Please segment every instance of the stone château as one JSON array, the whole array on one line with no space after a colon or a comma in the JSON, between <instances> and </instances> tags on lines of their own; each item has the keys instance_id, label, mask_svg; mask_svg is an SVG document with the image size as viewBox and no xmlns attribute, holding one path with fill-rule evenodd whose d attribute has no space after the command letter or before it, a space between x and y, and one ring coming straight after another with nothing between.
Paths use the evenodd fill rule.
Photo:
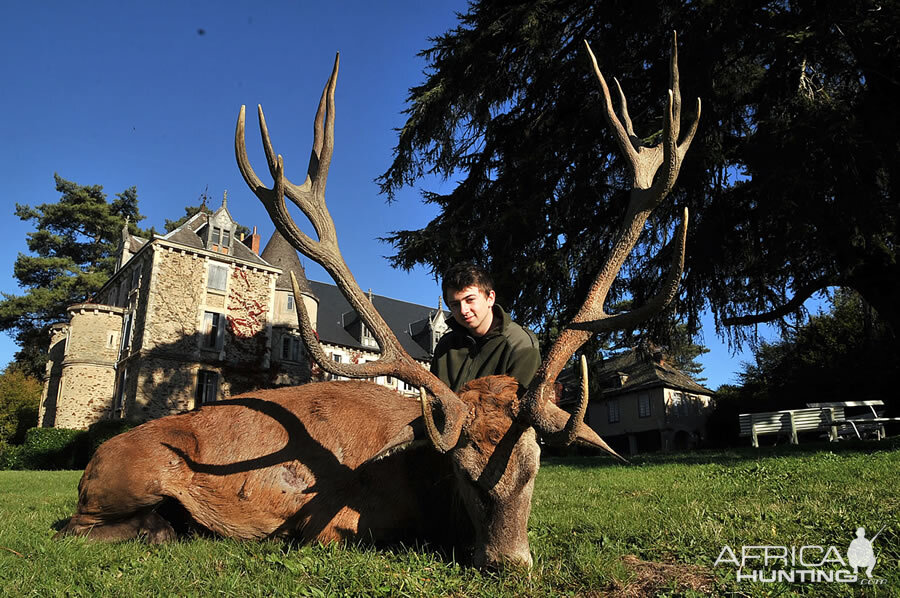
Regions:
<instances>
[{"instance_id":1,"label":"stone ch\u00e2teau","mask_svg":"<svg viewBox=\"0 0 900 598\"><path fill-rule=\"evenodd\" d=\"M299 384L328 377L309 361L299 333L290 277L292 271L300 283L302 298L325 351L335 361L361 362L377 359L380 351L373 337L334 285L308 281L298 255L292 246L276 231L260 254L260 234L236 237L237 226L224 203L212 214L200 211L170 233L145 240L122 229L115 272L90 302L69 306L69 321L53 325L39 418L39 426L81 429L103 419L147 420L187 410L257 388ZM431 308L376 295L368 295L407 351L426 368L438 338L446 331L446 313L439 307ZM401 381L384 376L375 381L405 393L415 393Z\"/></svg>"}]
</instances>

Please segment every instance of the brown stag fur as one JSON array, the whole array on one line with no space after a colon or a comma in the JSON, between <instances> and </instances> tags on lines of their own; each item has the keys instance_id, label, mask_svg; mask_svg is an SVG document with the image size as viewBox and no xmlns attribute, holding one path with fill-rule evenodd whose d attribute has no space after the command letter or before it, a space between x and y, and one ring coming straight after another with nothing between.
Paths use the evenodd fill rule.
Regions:
<instances>
[{"instance_id":1,"label":"brown stag fur","mask_svg":"<svg viewBox=\"0 0 900 598\"><path fill-rule=\"evenodd\" d=\"M460 394L469 411L460 442L448 456L433 451L420 431L422 414L419 402L372 383L352 381L322 383L250 393L185 413L150 421L101 445L80 479L77 511L61 532L112 541L141 537L158 543L175 537L174 528L157 512L163 501L177 500L198 524L218 534L238 538L296 537L304 541L326 542L356 538L376 541L425 540L455 548L469 546L478 565L508 560L529 565L527 522L539 453L534 430L516 423L518 404L516 380L501 375L473 381ZM454 537L446 535L450 526L458 531Z\"/></svg>"}]
</instances>

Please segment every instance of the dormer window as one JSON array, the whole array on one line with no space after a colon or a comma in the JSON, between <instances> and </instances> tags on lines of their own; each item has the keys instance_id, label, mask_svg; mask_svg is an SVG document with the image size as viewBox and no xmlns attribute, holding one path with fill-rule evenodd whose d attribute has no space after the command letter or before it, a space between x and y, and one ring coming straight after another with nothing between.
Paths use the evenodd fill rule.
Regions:
<instances>
[{"instance_id":1,"label":"dormer window","mask_svg":"<svg viewBox=\"0 0 900 598\"><path fill-rule=\"evenodd\" d=\"M377 342L372 333L367 326L363 323L361 323L361 344L366 347L377 348L378 346Z\"/></svg>"},{"instance_id":2,"label":"dormer window","mask_svg":"<svg viewBox=\"0 0 900 598\"><path fill-rule=\"evenodd\" d=\"M211 226L209 235L209 248L214 251L226 254L230 253L230 248L232 241L232 232L230 228L218 226Z\"/></svg>"},{"instance_id":3,"label":"dormer window","mask_svg":"<svg viewBox=\"0 0 900 598\"><path fill-rule=\"evenodd\" d=\"M432 329L431 339L430 352L433 354L441 337L443 336L443 333L439 333Z\"/></svg>"},{"instance_id":4,"label":"dormer window","mask_svg":"<svg viewBox=\"0 0 900 598\"><path fill-rule=\"evenodd\" d=\"M232 247L234 240L236 224L227 210L227 196L223 196L223 200L221 208L212 213L206 212L205 216L206 222L204 227L197 229L197 233L203 239L206 249L215 252L228 255L232 253Z\"/></svg>"}]
</instances>

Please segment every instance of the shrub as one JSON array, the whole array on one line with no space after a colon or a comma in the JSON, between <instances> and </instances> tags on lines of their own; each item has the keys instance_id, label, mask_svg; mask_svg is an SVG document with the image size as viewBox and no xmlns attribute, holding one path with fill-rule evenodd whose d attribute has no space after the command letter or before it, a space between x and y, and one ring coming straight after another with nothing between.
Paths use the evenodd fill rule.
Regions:
<instances>
[{"instance_id":1,"label":"shrub","mask_svg":"<svg viewBox=\"0 0 900 598\"><path fill-rule=\"evenodd\" d=\"M0 444L0 470L17 470L26 469L23 459L24 447L19 445Z\"/></svg>"},{"instance_id":2,"label":"shrub","mask_svg":"<svg viewBox=\"0 0 900 598\"><path fill-rule=\"evenodd\" d=\"M0 375L0 443L21 444L24 440L24 435L27 429L37 424L39 404L42 390L40 381L27 376L24 372L10 364Z\"/></svg>"},{"instance_id":3,"label":"shrub","mask_svg":"<svg viewBox=\"0 0 900 598\"><path fill-rule=\"evenodd\" d=\"M138 425L134 422L118 420L106 420L92 424L87 431L58 428L32 428L26 431L23 445L13 445L0 441L0 470L13 469L17 470L30 469L36 470L81 469L87 465L97 448L107 440Z\"/></svg>"},{"instance_id":4,"label":"shrub","mask_svg":"<svg viewBox=\"0 0 900 598\"><path fill-rule=\"evenodd\" d=\"M22 465L27 469L71 469L83 466L83 456L86 452L88 439L86 431L58 428L32 428L27 431L25 441L22 447Z\"/></svg>"}]
</instances>

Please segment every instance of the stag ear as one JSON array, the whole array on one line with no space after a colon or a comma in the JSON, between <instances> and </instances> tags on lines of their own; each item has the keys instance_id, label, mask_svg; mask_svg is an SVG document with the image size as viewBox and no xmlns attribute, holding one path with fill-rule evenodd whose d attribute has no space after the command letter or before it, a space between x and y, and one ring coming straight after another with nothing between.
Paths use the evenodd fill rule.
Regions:
<instances>
[{"instance_id":1,"label":"stag ear","mask_svg":"<svg viewBox=\"0 0 900 598\"><path fill-rule=\"evenodd\" d=\"M422 446L427 446L430 442L424 428L423 419L420 417L415 420L406 426L395 436L386 443L377 453L362 464L363 465L382 459L399 452Z\"/></svg>"}]
</instances>

